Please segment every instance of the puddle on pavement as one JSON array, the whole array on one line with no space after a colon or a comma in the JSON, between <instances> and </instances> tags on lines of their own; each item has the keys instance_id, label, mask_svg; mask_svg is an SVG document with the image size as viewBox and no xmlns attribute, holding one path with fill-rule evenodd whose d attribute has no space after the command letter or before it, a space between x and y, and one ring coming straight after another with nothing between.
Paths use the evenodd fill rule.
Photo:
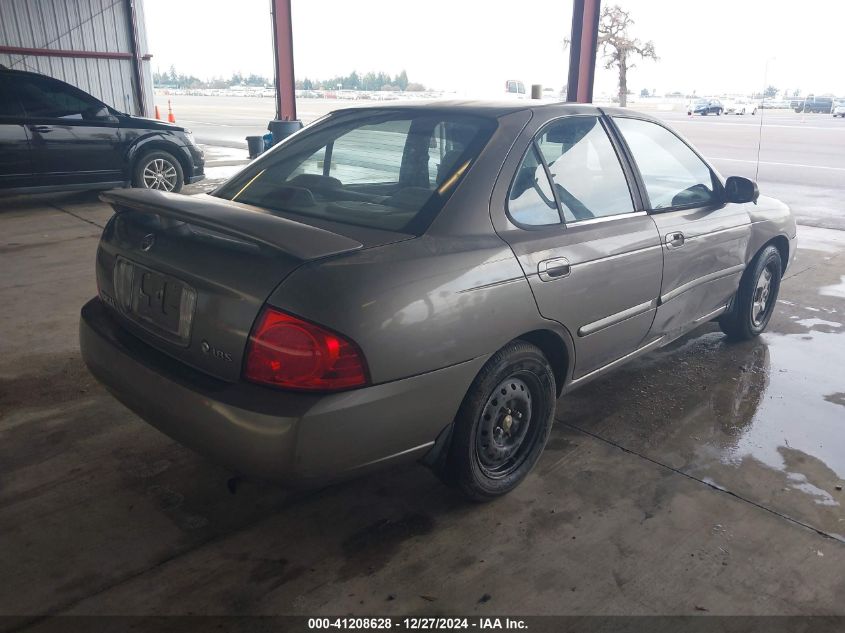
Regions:
<instances>
[{"instance_id":1,"label":"puddle on pavement","mask_svg":"<svg viewBox=\"0 0 845 633\"><path fill-rule=\"evenodd\" d=\"M819 291L821 295L845 298L845 275L843 275L840 280L840 283L836 284L829 285L821 287Z\"/></svg>"},{"instance_id":2,"label":"puddle on pavement","mask_svg":"<svg viewBox=\"0 0 845 633\"><path fill-rule=\"evenodd\" d=\"M765 375L765 380L750 389L748 394L738 392L737 396L743 399L755 399L759 402L736 444L725 455L726 461L734 461L750 456L777 470L787 471L786 451L796 451L816 457L835 473L840 479L845 479L845 408L832 398L843 389L842 374L842 345L837 334L815 331L808 334L763 334L765 362L756 371ZM820 322L817 318L796 321L803 324L809 321ZM758 395L752 392L759 389Z\"/></svg>"},{"instance_id":3,"label":"puddle on pavement","mask_svg":"<svg viewBox=\"0 0 845 633\"><path fill-rule=\"evenodd\" d=\"M561 399L558 418L627 448L845 540L845 492L835 489L845 481L845 399L842 360L845 355L845 328L839 322L809 317L792 319L783 314L779 322L784 333L768 333L751 342L729 343L712 325L710 331L684 339Z\"/></svg>"}]
</instances>

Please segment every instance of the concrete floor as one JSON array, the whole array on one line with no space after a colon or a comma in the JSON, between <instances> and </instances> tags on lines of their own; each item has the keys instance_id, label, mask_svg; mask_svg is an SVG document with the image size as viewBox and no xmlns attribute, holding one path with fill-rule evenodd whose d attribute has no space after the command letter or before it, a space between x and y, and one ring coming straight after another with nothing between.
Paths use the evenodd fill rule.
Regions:
<instances>
[{"instance_id":1,"label":"concrete floor","mask_svg":"<svg viewBox=\"0 0 845 633\"><path fill-rule=\"evenodd\" d=\"M226 486L230 473L174 443L132 415L93 381L80 360L76 332L79 307L94 294L93 261L98 235L110 212L89 193L0 202L0 615L23 616L17 627L46 614L845 614L845 491L845 371L845 232L801 226L799 260L788 273L769 332L754 342L730 345L712 325L560 400L557 423L544 456L528 480L509 497L484 505L467 504L420 466L412 465L318 491L292 494L266 483L244 481L233 494Z\"/></svg>"}]
</instances>

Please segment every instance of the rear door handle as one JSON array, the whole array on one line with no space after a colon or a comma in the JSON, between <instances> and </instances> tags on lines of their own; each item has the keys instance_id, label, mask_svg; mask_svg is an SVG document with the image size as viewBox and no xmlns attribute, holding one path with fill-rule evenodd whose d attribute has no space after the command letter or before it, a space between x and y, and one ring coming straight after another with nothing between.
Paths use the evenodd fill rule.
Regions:
<instances>
[{"instance_id":1,"label":"rear door handle","mask_svg":"<svg viewBox=\"0 0 845 633\"><path fill-rule=\"evenodd\" d=\"M540 279L544 281L551 281L568 276L571 271L571 266L569 260L565 258L555 258L542 261L538 264L538 271Z\"/></svg>"},{"instance_id":2,"label":"rear door handle","mask_svg":"<svg viewBox=\"0 0 845 633\"><path fill-rule=\"evenodd\" d=\"M682 246L685 242L685 237L683 233L679 232L673 232L665 235L665 242L668 248L678 248Z\"/></svg>"},{"instance_id":3,"label":"rear door handle","mask_svg":"<svg viewBox=\"0 0 845 633\"><path fill-rule=\"evenodd\" d=\"M41 125L37 125L35 126L30 126L31 130L40 134L49 133L53 131L53 127Z\"/></svg>"}]
</instances>

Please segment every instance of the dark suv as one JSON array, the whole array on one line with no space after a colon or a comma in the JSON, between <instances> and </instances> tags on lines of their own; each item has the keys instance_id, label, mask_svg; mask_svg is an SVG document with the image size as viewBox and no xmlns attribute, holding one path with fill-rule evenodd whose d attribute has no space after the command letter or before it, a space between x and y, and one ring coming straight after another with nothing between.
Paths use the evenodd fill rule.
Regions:
<instances>
[{"instance_id":1,"label":"dark suv","mask_svg":"<svg viewBox=\"0 0 845 633\"><path fill-rule=\"evenodd\" d=\"M66 83L40 74L7 69L0 65L0 193L78 189L103 189L131 186L178 192L185 183L196 182L204 177L204 155L185 128L157 120L132 116L119 112L83 91Z\"/></svg>"},{"instance_id":2,"label":"dark suv","mask_svg":"<svg viewBox=\"0 0 845 633\"><path fill-rule=\"evenodd\" d=\"M803 99L794 100L790 105L796 113L831 113L833 109L834 99L828 96L820 96L810 95Z\"/></svg>"}]
</instances>

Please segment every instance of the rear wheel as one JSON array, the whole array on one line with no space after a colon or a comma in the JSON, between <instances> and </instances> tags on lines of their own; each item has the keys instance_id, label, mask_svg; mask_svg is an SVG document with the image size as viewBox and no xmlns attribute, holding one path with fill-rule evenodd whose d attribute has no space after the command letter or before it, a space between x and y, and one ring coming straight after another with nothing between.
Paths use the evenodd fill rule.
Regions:
<instances>
[{"instance_id":1,"label":"rear wheel","mask_svg":"<svg viewBox=\"0 0 845 633\"><path fill-rule=\"evenodd\" d=\"M537 461L545 445L553 423L556 397L554 376L548 361L538 347L523 341L514 341L496 353L482 368L465 397L454 423L451 443L443 475L445 480L471 499L478 501L490 500L511 491L527 476Z\"/></svg>"},{"instance_id":2,"label":"rear wheel","mask_svg":"<svg viewBox=\"0 0 845 633\"><path fill-rule=\"evenodd\" d=\"M782 270L781 258L778 249L770 245L760 251L744 274L730 311L724 314L719 320L720 329L732 340L747 340L757 336L767 327L776 303L780 285Z\"/></svg>"},{"instance_id":3,"label":"rear wheel","mask_svg":"<svg viewBox=\"0 0 845 633\"><path fill-rule=\"evenodd\" d=\"M136 161L133 173L133 187L152 189L175 193L180 191L184 183L184 174L180 163L172 154L161 150L154 150L143 155Z\"/></svg>"}]
</instances>

